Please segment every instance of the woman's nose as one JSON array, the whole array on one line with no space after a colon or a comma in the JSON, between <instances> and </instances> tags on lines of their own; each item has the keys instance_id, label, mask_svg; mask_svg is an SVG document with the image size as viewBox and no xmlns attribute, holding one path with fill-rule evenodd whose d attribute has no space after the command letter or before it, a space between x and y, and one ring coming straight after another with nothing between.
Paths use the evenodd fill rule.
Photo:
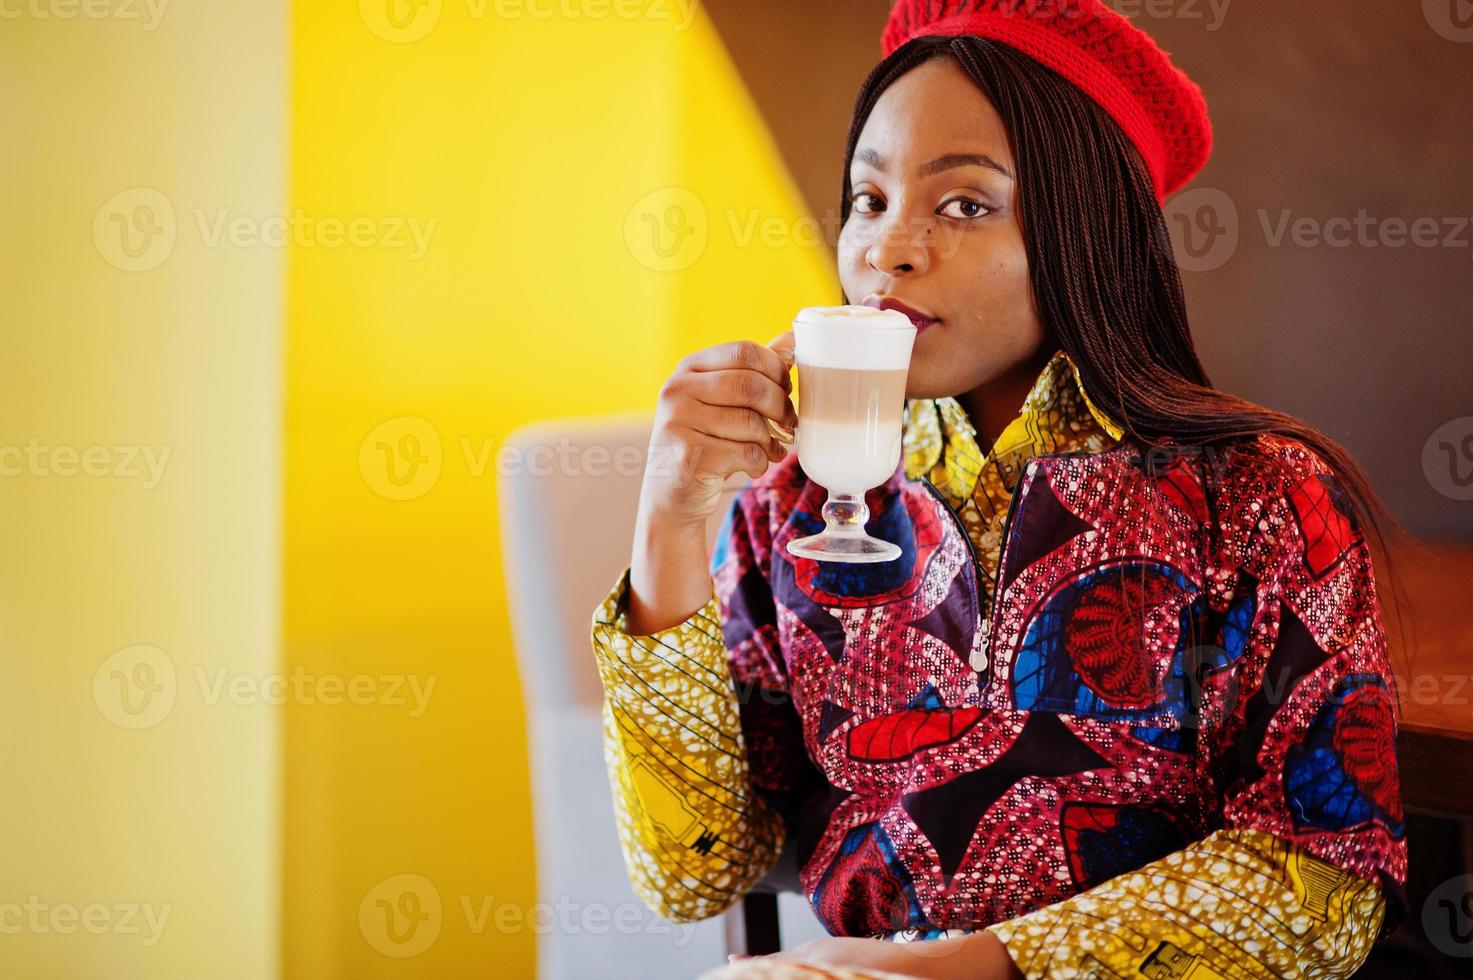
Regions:
<instances>
[{"instance_id":1,"label":"woman's nose","mask_svg":"<svg viewBox=\"0 0 1473 980\"><path fill-rule=\"evenodd\" d=\"M929 267L931 260L930 242L932 237L923 223L897 214L887 217L876 231L874 239L870 242L866 254L867 263L878 272L888 275L923 272Z\"/></svg>"}]
</instances>

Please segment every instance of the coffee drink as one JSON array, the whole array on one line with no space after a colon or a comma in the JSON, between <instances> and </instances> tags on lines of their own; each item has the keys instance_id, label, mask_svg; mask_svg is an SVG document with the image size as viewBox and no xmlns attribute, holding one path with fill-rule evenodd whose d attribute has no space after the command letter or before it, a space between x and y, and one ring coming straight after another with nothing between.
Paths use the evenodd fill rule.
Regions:
<instances>
[{"instance_id":1,"label":"coffee drink","mask_svg":"<svg viewBox=\"0 0 1473 980\"><path fill-rule=\"evenodd\" d=\"M798 370L798 409L797 450L801 467L810 478L834 493L862 493L887 481L900 461L902 416L908 371L916 330L910 319L897 311L884 311L862 306L805 308L795 320L795 359Z\"/></svg>"}]
</instances>

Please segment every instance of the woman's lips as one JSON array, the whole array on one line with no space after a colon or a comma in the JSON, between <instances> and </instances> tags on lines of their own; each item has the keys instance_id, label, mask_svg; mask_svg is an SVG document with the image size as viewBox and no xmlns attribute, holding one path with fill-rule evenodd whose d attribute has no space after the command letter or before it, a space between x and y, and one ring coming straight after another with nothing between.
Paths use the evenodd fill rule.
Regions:
<instances>
[{"instance_id":1,"label":"woman's lips","mask_svg":"<svg viewBox=\"0 0 1473 980\"><path fill-rule=\"evenodd\" d=\"M918 334L941 321L913 308L894 298L885 298L881 299L873 297L865 301L864 305L884 310L896 310L906 315L917 328Z\"/></svg>"}]
</instances>

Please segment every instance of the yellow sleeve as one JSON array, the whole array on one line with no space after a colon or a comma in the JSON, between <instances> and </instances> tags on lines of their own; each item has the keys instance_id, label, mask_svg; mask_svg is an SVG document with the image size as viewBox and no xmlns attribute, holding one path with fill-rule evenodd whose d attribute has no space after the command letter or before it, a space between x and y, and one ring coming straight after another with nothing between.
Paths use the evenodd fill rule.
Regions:
<instances>
[{"instance_id":1,"label":"yellow sleeve","mask_svg":"<svg viewBox=\"0 0 1473 980\"><path fill-rule=\"evenodd\" d=\"M1025 976L1159 977L1186 980L1209 980L1213 978L1346 977L1358 970L1376 940L1386 908L1380 886L1324 861L1274 835L1256 830L1219 830L1200 841L1064 901L989 927L1003 942Z\"/></svg>"},{"instance_id":2,"label":"yellow sleeve","mask_svg":"<svg viewBox=\"0 0 1473 980\"><path fill-rule=\"evenodd\" d=\"M614 798L616 822L629 877L636 893L656 913L680 923L708 918L728 909L777 862L787 832L779 812L752 789L735 685L730 670L716 595L684 623L643 637L627 633L626 613L630 570L627 566L593 615L592 644L604 691L603 722L605 759Z\"/></svg>"}]
</instances>

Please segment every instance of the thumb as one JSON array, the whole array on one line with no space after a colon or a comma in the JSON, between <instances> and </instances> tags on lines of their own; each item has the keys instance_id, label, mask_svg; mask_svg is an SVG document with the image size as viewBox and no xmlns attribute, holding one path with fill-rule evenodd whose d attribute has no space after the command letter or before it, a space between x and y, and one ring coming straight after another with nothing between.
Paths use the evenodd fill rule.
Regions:
<instances>
[{"instance_id":1,"label":"thumb","mask_svg":"<svg viewBox=\"0 0 1473 980\"><path fill-rule=\"evenodd\" d=\"M796 340L794 331L789 329L771 340L765 346L777 353L791 366L795 361L795 348Z\"/></svg>"}]
</instances>

